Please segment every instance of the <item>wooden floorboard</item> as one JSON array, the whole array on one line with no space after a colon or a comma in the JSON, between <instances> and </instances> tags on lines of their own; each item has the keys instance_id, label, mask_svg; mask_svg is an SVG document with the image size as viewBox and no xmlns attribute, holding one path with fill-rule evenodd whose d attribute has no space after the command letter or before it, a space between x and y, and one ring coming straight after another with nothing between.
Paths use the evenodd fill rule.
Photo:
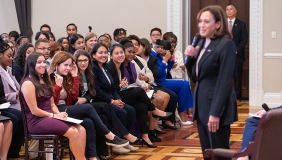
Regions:
<instances>
[{"instance_id":1,"label":"wooden floorboard","mask_svg":"<svg viewBox=\"0 0 282 160\"><path fill-rule=\"evenodd\" d=\"M194 125L180 127L180 129L175 131L176 130L166 130L167 134L159 135L162 138L163 142L153 143L159 146L156 148L148 148L145 146L137 145L140 149L136 152L131 152L125 155L112 155L108 157L109 159L124 160L185 160L203 160L197 131L196 124L192 124ZM249 116L248 112L254 113L262 108L260 107L249 107L248 101L243 101L242 106L238 106L238 114L239 120L231 125L230 147L234 150L239 151L241 146L242 136L246 118L250 117ZM23 148L21 152L23 158L24 153ZM63 158L66 160L70 158L67 156Z\"/></svg>"}]
</instances>

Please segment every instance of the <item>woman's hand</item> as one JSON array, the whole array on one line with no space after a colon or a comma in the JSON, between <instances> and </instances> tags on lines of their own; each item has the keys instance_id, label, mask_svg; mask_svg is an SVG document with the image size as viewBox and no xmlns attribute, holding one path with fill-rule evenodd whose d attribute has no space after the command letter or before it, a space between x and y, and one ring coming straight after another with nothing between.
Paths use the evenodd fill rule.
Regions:
<instances>
[{"instance_id":1,"label":"woman's hand","mask_svg":"<svg viewBox=\"0 0 282 160\"><path fill-rule=\"evenodd\" d=\"M185 71L185 65L183 65L179 67L184 73Z\"/></svg>"},{"instance_id":2,"label":"woman's hand","mask_svg":"<svg viewBox=\"0 0 282 160\"><path fill-rule=\"evenodd\" d=\"M266 114L266 111L265 110L261 110L256 113L254 114L257 116L261 117Z\"/></svg>"},{"instance_id":3,"label":"woman's hand","mask_svg":"<svg viewBox=\"0 0 282 160\"><path fill-rule=\"evenodd\" d=\"M139 79L144 81L147 82L149 81L149 78L145 75L141 73L140 74L140 78Z\"/></svg>"},{"instance_id":4,"label":"woman's hand","mask_svg":"<svg viewBox=\"0 0 282 160\"><path fill-rule=\"evenodd\" d=\"M221 118L217 117L210 115L209 118L208 124L208 128L210 132L215 132L219 129L219 125L220 119Z\"/></svg>"},{"instance_id":5,"label":"woman's hand","mask_svg":"<svg viewBox=\"0 0 282 160\"><path fill-rule=\"evenodd\" d=\"M199 48L199 46L196 46L195 48L191 45L190 45L186 47L184 54L187 56L189 56L193 57L196 53Z\"/></svg>"},{"instance_id":6,"label":"woman's hand","mask_svg":"<svg viewBox=\"0 0 282 160\"><path fill-rule=\"evenodd\" d=\"M71 73L72 76L75 77L77 76L78 71L77 67L75 63L73 63Z\"/></svg>"},{"instance_id":7,"label":"woman's hand","mask_svg":"<svg viewBox=\"0 0 282 160\"><path fill-rule=\"evenodd\" d=\"M55 81L56 85L60 86L61 88L63 81L63 77L57 74L55 74L54 78L55 76Z\"/></svg>"},{"instance_id":8,"label":"woman's hand","mask_svg":"<svg viewBox=\"0 0 282 160\"><path fill-rule=\"evenodd\" d=\"M66 112L59 112L61 113L54 114L55 119L56 118L63 119L67 119L68 115Z\"/></svg>"},{"instance_id":9,"label":"woman's hand","mask_svg":"<svg viewBox=\"0 0 282 160\"><path fill-rule=\"evenodd\" d=\"M128 86L128 82L125 76L121 81L119 87L122 88L126 86Z\"/></svg>"},{"instance_id":10,"label":"woman's hand","mask_svg":"<svg viewBox=\"0 0 282 160\"><path fill-rule=\"evenodd\" d=\"M119 99L115 100L114 100L112 104L121 108L125 107L124 106L124 102L123 102Z\"/></svg>"},{"instance_id":11,"label":"woman's hand","mask_svg":"<svg viewBox=\"0 0 282 160\"><path fill-rule=\"evenodd\" d=\"M76 103L74 104L83 104L87 102L87 99L83 97L78 97L78 99Z\"/></svg>"},{"instance_id":12,"label":"woman's hand","mask_svg":"<svg viewBox=\"0 0 282 160\"><path fill-rule=\"evenodd\" d=\"M163 60L166 62L168 62L168 60L170 60L172 56L170 52L170 51L167 50Z\"/></svg>"}]
</instances>

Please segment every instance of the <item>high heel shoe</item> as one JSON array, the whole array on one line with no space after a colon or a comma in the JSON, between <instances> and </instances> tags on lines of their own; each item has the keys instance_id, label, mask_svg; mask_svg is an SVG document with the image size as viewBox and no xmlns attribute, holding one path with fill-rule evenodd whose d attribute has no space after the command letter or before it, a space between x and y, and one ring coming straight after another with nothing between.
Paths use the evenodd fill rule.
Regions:
<instances>
[{"instance_id":1,"label":"high heel shoe","mask_svg":"<svg viewBox=\"0 0 282 160\"><path fill-rule=\"evenodd\" d=\"M100 155L97 155L98 159L101 160L108 160L106 157L105 155L103 159Z\"/></svg>"},{"instance_id":2,"label":"high heel shoe","mask_svg":"<svg viewBox=\"0 0 282 160\"><path fill-rule=\"evenodd\" d=\"M153 144L148 144L143 138L142 141L142 148L144 143L145 144L146 144L148 148L157 148L157 146Z\"/></svg>"},{"instance_id":3,"label":"high heel shoe","mask_svg":"<svg viewBox=\"0 0 282 160\"><path fill-rule=\"evenodd\" d=\"M152 113L152 115L154 118L165 119L169 118L172 114L171 112L166 112L166 114L167 115L163 116L156 115Z\"/></svg>"},{"instance_id":4,"label":"high heel shoe","mask_svg":"<svg viewBox=\"0 0 282 160\"><path fill-rule=\"evenodd\" d=\"M177 118L180 124L185 126L186 125L192 125L193 123L194 122L187 120L189 121L184 122L182 121L179 115L180 114L175 114L176 120Z\"/></svg>"},{"instance_id":5,"label":"high heel shoe","mask_svg":"<svg viewBox=\"0 0 282 160\"><path fill-rule=\"evenodd\" d=\"M142 139L138 138L135 138L137 139L133 142L130 142L131 145L140 144L138 143L142 142Z\"/></svg>"},{"instance_id":6,"label":"high heel shoe","mask_svg":"<svg viewBox=\"0 0 282 160\"><path fill-rule=\"evenodd\" d=\"M163 121L162 126L164 126L162 127L166 129L177 130L178 129L175 125L173 126L168 125Z\"/></svg>"},{"instance_id":7,"label":"high heel shoe","mask_svg":"<svg viewBox=\"0 0 282 160\"><path fill-rule=\"evenodd\" d=\"M162 130L156 130L155 128L155 132L158 134L166 134L166 131Z\"/></svg>"},{"instance_id":8,"label":"high heel shoe","mask_svg":"<svg viewBox=\"0 0 282 160\"><path fill-rule=\"evenodd\" d=\"M148 135L149 138L151 142L161 142L162 140L162 139L158 137L156 131L154 130L149 130Z\"/></svg>"}]
</instances>

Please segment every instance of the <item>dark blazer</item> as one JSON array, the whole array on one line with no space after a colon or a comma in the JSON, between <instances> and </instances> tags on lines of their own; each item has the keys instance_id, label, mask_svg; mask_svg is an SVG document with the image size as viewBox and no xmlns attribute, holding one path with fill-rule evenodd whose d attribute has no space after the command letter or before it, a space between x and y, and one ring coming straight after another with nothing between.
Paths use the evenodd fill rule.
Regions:
<instances>
[{"instance_id":1,"label":"dark blazer","mask_svg":"<svg viewBox=\"0 0 282 160\"><path fill-rule=\"evenodd\" d=\"M4 88L1 76L0 74L0 104L2 104L7 102L7 100L5 96Z\"/></svg>"},{"instance_id":2,"label":"dark blazer","mask_svg":"<svg viewBox=\"0 0 282 160\"><path fill-rule=\"evenodd\" d=\"M232 28L233 40L234 41L237 48L237 52L238 54L236 56L236 62L244 62L245 58L244 49L247 43L248 39L248 35L245 23L236 18Z\"/></svg>"},{"instance_id":3,"label":"dark blazer","mask_svg":"<svg viewBox=\"0 0 282 160\"><path fill-rule=\"evenodd\" d=\"M147 63L148 67L151 71L152 71L155 82L158 82L158 58L154 56L151 56L150 54L149 59Z\"/></svg>"},{"instance_id":4,"label":"dark blazer","mask_svg":"<svg viewBox=\"0 0 282 160\"><path fill-rule=\"evenodd\" d=\"M94 81L95 79L95 86L96 94L93 98L93 101L102 101L110 103L112 99L116 100L117 99L121 99L116 89L114 84L114 80L111 74L109 73L107 64L104 64L103 66L109 79L110 79L111 83L110 83L102 70L96 62L94 60L93 65L93 72L95 76Z\"/></svg>"},{"instance_id":5,"label":"dark blazer","mask_svg":"<svg viewBox=\"0 0 282 160\"><path fill-rule=\"evenodd\" d=\"M109 72L112 76L114 81L115 87L117 90L118 91L120 91L120 87L119 86L120 82L117 70L115 65L113 61L111 59L107 64L109 71ZM121 77L124 77L124 75L121 69ZM121 67L122 69L123 67L123 63Z\"/></svg>"},{"instance_id":6,"label":"dark blazer","mask_svg":"<svg viewBox=\"0 0 282 160\"><path fill-rule=\"evenodd\" d=\"M188 57L195 61L189 61L193 65L186 65L186 67L192 66L192 75L196 82L194 97L194 112L193 119L198 119L204 124L208 124L209 116L212 115L220 118L220 125L228 125L238 120L237 110L236 99L235 93L232 86L232 79L235 63L235 59L236 47L234 43L231 39L223 38L219 38L217 39L212 39L211 41L199 62L198 67L198 78L196 75L196 61L199 55L201 49L199 49L197 53L192 57ZM204 44L205 40L201 40L198 45L202 46Z\"/></svg>"},{"instance_id":7,"label":"dark blazer","mask_svg":"<svg viewBox=\"0 0 282 160\"><path fill-rule=\"evenodd\" d=\"M20 66L20 65L14 63L13 68L13 74L14 74L16 79L19 84L20 84L24 74L24 66Z\"/></svg>"}]
</instances>

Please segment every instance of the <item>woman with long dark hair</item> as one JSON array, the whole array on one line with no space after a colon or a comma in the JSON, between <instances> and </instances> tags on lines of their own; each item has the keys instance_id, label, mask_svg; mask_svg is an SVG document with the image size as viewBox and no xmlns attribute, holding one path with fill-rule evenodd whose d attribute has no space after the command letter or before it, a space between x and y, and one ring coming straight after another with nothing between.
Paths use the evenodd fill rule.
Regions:
<instances>
[{"instance_id":1,"label":"woman with long dark hair","mask_svg":"<svg viewBox=\"0 0 282 160\"><path fill-rule=\"evenodd\" d=\"M75 51L79 49L83 49L85 48L84 37L82 35L78 34L74 34L70 36L69 43L69 47L68 52L72 54L74 54Z\"/></svg>"}]
</instances>

